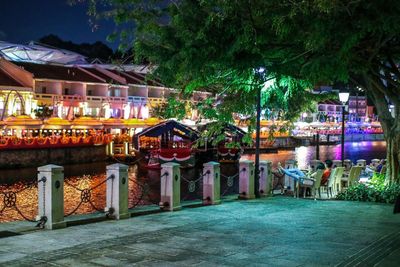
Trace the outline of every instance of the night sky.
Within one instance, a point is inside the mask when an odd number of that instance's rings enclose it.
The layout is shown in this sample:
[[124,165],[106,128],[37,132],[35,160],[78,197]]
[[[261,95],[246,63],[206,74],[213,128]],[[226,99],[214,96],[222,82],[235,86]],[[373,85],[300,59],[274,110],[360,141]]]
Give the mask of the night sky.
[[112,21],[100,21],[98,30],[93,31],[89,23],[89,18],[87,14],[87,5],[83,4],[72,6],[68,5],[67,0],[0,0],[0,40],[17,43],[26,43],[32,40],[37,40],[46,35],[50,34],[54,34],[67,41],[71,41],[77,43],[101,41],[113,49],[117,47],[118,43],[110,43],[106,41],[106,36],[113,31],[114,25]]

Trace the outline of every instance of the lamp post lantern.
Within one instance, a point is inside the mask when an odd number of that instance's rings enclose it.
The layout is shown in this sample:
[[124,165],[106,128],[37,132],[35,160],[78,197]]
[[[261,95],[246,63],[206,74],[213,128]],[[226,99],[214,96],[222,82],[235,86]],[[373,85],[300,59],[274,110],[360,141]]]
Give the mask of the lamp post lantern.
[[341,92],[343,93],[339,93],[339,98],[342,103],[342,122],[341,141],[341,156],[342,166],[344,166],[344,145],[345,139],[344,141],[345,127],[345,106],[349,98],[349,93],[347,92]]

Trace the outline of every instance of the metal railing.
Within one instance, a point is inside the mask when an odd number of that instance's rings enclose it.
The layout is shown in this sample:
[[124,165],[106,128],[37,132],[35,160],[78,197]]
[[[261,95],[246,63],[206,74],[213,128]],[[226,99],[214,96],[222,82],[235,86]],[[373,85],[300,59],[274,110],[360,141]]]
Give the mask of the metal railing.
[[[38,207],[38,186],[42,185],[44,188],[46,185],[46,179],[41,178],[40,181],[35,181],[29,182],[25,184],[18,184],[12,187],[4,185],[0,185],[0,222],[6,222],[18,220],[22,219],[28,221],[33,222],[37,221]],[[43,206],[45,202],[45,199],[43,199]]]
[[238,173],[231,175],[225,175],[221,173],[220,175],[221,177],[221,197],[224,196],[236,194],[239,194],[239,173]]
[[[100,182],[93,186],[91,184],[93,181],[91,175],[83,175],[83,176],[73,180],[64,180],[64,201],[65,205],[64,210],[64,218],[75,214],[90,213],[94,211],[104,212],[105,204],[105,184],[108,179],[113,179],[113,176],[102,178]],[[78,192],[78,195],[73,193]],[[71,210],[70,207],[74,207]]]
[[202,194],[203,190],[203,176],[207,174],[200,174],[198,178],[186,178],[185,176],[181,174],[181,199],[182,201],[191,200],[202,200],[203,198]]
[[133,209],[140,206],[151,205],[158,205],[160,202],[160,180],[150,180],[149,178],[143,177],[136,178],[129,176],[129,185],[128,208]]
[[[111,208],[110,201],[111,197],[111,203],[121,196],[113,196],[116,177],[112,174],[108,173],[108,175],[95,175],[97,176],[86,175],[65,179],[63,189],[64,212],[64,217],[68,217],[73,215],[97,212],[108,214],[106,207]],[[43,227],[46,222],[44,212],[46,209],[46,177],[40,179],[29,183],[10,186],[0,186],[0,222],[13,221],[22,219],[33,222],[39,221],[38,226]],[[136,174],[136,172],[131,170],[128,174],[128,208],[133,209],[140,206],[151,205],[159,205],[161,198],[161,181],[169,172],[164,172],[161,176],[155,177],[151,177],[147,174]],[[210,178],[211,171],[207,171],[193,172],[184,170],[180,178],[181,201],[204,200],[203,191],[203,184],[204,178]],[[241,172],[247,170],[244,168],[238,172],[238,167],[232,169],[225,169],[225,173],[219,172],[220,182],[221,197],[234,194],[239,194],[239,176]],[[126,176],[122,176],[122,184],[125,184]]]

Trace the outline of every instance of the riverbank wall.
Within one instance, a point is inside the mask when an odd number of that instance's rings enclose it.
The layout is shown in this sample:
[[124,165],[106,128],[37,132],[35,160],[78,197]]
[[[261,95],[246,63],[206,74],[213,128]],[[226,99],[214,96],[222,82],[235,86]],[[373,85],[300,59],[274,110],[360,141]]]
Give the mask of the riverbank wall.
[[384,134],[346,134],[345,137],[345,141],[348,142],[367,141],[384,141]]
[[[345,134],[345,142],[353,142],[374,141],[385,141],[383,134],[359,134],[354,133],[350,134]],[[290,140],[284,140],[284,143],[289,143],[295,147],[302,146],[316,145],[316,141],[315,137],[289,137]],[[319,141],[320,145],[330,145],[339,144],[341,141],[341,135],[334,135],[326,136],[321,136]]]
[[35,167],[48,164],[55,164],[59,165],[94,162],[105,161],[107,157],[105,145],[99,145],[97,146],[85,146],[79,147],[57,148],[29,149],[7,150],[2,150],[0,153],[0,169],[22,168],[29,167]]

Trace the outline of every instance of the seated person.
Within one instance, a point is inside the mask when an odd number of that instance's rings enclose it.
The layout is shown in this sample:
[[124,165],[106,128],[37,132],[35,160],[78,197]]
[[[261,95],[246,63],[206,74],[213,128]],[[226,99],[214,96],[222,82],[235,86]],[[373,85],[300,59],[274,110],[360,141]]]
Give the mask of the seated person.
[[371,178],[375,172],[376,170],[376,168],[370,165],[368,165],[367,167],[366,165],[364,172],[367,176]]
[[[321,163],[317,166],[316,171],[312,173],[308,176],[306,176],[306,174],[299,169],[297,168],[286,169],[282,168],[280,163],[278,163],[278,169],[280,172],[285,174],[295,179],[295,180],[299,180],[301,178],[311,178],[311,179],[316,176],[317,170],[321,169],[325,169],[325,167],[323,163]],[[331,165],[332,167],[332,163],[331,161]],[[329,176],[328,177],[329,179]]]
[[331,159],[330,161],[329,159],[325,161],[325,165],[326,167],[323,173],[321,180],[321,186],[322,186],[326,185],[328,181],[330,176],[333,163]]
[[314,177],[315,177],[315,174],[316,176],[318,170],[326,170],[325,165],[324,163],[320,162],[316,168],[316,171],[309,176]]
[[365,171],[364,169],[365,174],[369,176],[370,178],[372,177],[374,173],[380,173],[385,165],[386,164],[386,160],[384,159],[382,159],[376,167],[374,167],[371,165],[366,166]]
[[383,170],[382,169],[386,164],[386,160],[384,159],[382,159],[379,164],[376,168],[375,171],[379,173]]

